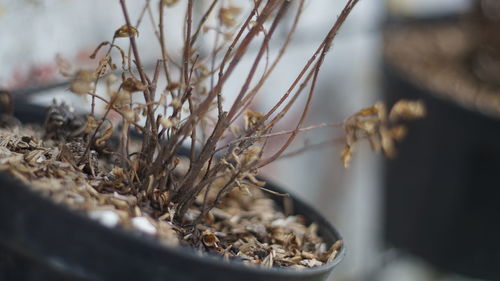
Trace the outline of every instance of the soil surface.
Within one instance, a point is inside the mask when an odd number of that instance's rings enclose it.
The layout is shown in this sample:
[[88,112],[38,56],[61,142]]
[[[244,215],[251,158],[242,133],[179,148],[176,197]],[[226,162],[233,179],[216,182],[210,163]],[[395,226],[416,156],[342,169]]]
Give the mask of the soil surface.
[[[156,237],[163,246],[189,246],[200,252],[217,254],[226,259],[237,259],[247,264],[255,264],[267,267],[279,267],[304,268],[320,266],[333,260],[342,246],[342,242],[338,241],[332,245],[327,245],[317,233],[318,227],[315,223],[307,225],[304,218],[299,215],[285,215],[267,193],[259,189],[237,189],[231,193],[201,221],[185,225],[180,225],[174,221],[172,209],[159,210],[149,205],[140,204],[137,197],[121,192],[127,188],[122,186],[113,190],[109,188],[120,175],[120,169],[114,169],[109,160],[101,159],[98,152],[92,151],[95,155],[90,163],[79,164],[76,160],[84,149],[76,137],[72,142],[58,141],[52,135],[50,139],[44,128],[32,125],[15,125],[0,130],[0,170],[8,172],[24,183],[51,199],[72,209],[85,213],[91,218],[108,227],[116,227]],[[196,219],[200,211],[195,206],[187,213],[187,221]],[[200,197],[196,205],[201,206]],[[183,163],[189,161],[182,158]]]

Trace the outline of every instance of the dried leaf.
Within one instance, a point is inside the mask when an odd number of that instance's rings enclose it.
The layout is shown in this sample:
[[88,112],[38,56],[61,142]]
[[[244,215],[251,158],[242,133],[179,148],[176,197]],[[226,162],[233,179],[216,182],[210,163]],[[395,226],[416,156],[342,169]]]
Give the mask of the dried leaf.
[[383,152],[385,156],[389,157],[393,157],[395,156],[395,152],[394,141],[389,131],[385,128],[381,128],[380,135],[381,136],[380,143]]
[[168,7],[171,7],[177,4],[179,0],[162,0],[162,5],[164,5]]
[[425,116],[426,112],[425,107],[422,101],[399,100],[399,101],[395,103],[391,110],[389,114],[389,118],[391,121],[402,120],[412,120],[421,118]]
[[128,77],[121,85],[121,88],[124,90],[132,93],[133,92],[142,91],[146,90],[147,86],[140,81],[132,77]]
[[218,247],[217,243],[219,243],[219,239],[218,238],[214,233],[209,230],[205,230],[202,235],[202,241],[205,246],[210,247]]
[[110,42],[108,41],[103,41],[105,42],[101,42],[96,48],[93,53],[89,56],[91,59],[95,59],[96,56],[98,52],[102,47],[110,44]]
[[173,122],[170,119],[163,116],[159,119],[160,123],[165,129],[168,129],[172,127],[173,126]]
[[182,105],[181,101],[177,98],[174,98],[171,102],[170,106],[171,105],[174,109],[180,109],[180,108]]
[[401,140],[405,137],[407,133],[407,129],[405,126],[401,125],[397,125],[397,126],[390,128],[390,132],[389,133],[393,139],[398,141]]
[[333,261],[336,257],[338,253],[337,249],[336,251],[335,249],[328,258],[327,260],[327,264],[328,263],[334,262]]
[[364,116],[376,115],[378,112],[378,108],[376,106],[372,106],[367,108],[362,109],[355,114],[355,115]]
[[120,178],[125,178],[125,174],[123,168],[118,167],[114,167],[111,171],[111,172],[115,177]]
[[112,106],[119,109],[129,108],[131,100],[131,92],[121,89],[120,91],[111,93],[112,95],[111,97],[112,103],[107,104],[107,107]]
[[97,147],[104,147],[106,143],[107,140],[112,136],[113,132],[113,126],[111,122],[109,122],[109,126],[105,129],[104,133],[98,138],[96,139],[95,143]]
[[352,158],[352,152],[353,154],[352,146],[348,144],[346,144],[343,149],[341,153],[341,159],[345,168],[348,168],[350,164],[350,162]]
[[335,258],[343,245],[343,241],[341,240],[337,240],[330,248],[328,251],[323,254],[323,261],[327,260],[325,261],[328,263],[332,262]]
[[401,100],[394,105],[389,114],[389,119],[387,116],[387,111],[385,105],[379,102],[370,107],[363,109],[346,119],[344,123],[344,128],[346,135],[346,139],[344,148],[341,154],[341,159],[345,167],[349,166],[353,150],[355,145],[359,139],[368,139],[373,150],[381,149],[386,156],[390,157],[394,157],[396,153],[395,142],[403,139],[406,134],[406,127],[395,122],[404,119],[409,120],[419,118],[425,115],[425,108],[420,101],[415,101]]
[[264,187],[266,184],[266,182],[258,180],[254,174],[250,173],[246,172],[248,173],[243,173],[243,176],[244,178],[249,180],[250,182],[258,187]]
[[41,163],[46,160],[46,157],[44,156],[45,150],[37,150],[39,149],[31,151],[24,155],[24,160],[29,163],[33,164],[37,163]]
[[273,268],[274,261],[274,257],[275,259],[276,254],[274,250],[271,250],[269,254],[262,262],[262,266],[271,268],[272,266]]
[[171,82],[167,85],[166,90],[168,91],[172,91],[180,87],[180,83],[175,82]]
[[77,94],[86,94],[94,90],[95,86],[95,80],[97,77],[96,73],[94,71],[84,70],[79,70],[74,76],[71,82],[70,83],[70,91]]
[[265,116],[261,113],[250,111],[246,111],[244,117],[244,127],[246,131],[250,130],[256,127],[264,117]]
[[93,115],[87,115],[86,120],[85,129],[85,133],[89,134],[95,131],[96,128],[98,127],[99,123],[95,118]]
[[322,262],[315,259],[305,259],[300,261],[300,264],[310,268],[312,267],[321,266],[323,264]]
[[219,19],[222,25],[229,27],[232,27],[236,25],[237,21],[236,22],[237,17],[241,12],[241,8],[233,6],[232,6],[225,8],[221,8],[219,12]]
[[[252,27],[252,28],[257,26],[257,22],[253,20],[249,22],[249,26]],[[264,31],[264,27],[261,25],[260,25],[257,27],[259,32],[263,32]]]
[[104,77],[109,71],[117,69],[116,68],[116,66],[112,63],[112,59],[111,56],[106,56],[100,60],[99,63],[99,64],[95,72],[99,78]]
[[130,37],[138,35],[138,31],[135,27],[124,24],[126,25],[123,25],[118,29],[115,31],[114,37],[116,38],[123,37]]
[[315,259],[316,255],[310,252],[304,251],[302,251],[301,254],[302,258],[309,259]]
[[124,119],[128,121],[129,122],[134,123],[132,122],[137,122],[139,119],[138,113],[128,107],[124,109],[122,109],[121,113]]
[[59,54],[57,54],[56,57],[56,61],[59,71],[60,74],[64,77],[69,77],[73,76],[74,69],[73,68],[73,67],[69,61]]

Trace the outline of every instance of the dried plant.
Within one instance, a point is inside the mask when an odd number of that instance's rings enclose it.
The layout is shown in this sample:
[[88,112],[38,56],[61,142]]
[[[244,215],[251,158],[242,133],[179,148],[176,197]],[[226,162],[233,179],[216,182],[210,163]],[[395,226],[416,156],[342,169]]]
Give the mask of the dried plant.
[[341,157],[345,167],[348,168],[355,145],[361,139],[368,139],[373,150],[376,151],[381,149],[386,156],[390,157],[394,157],[396,152],[394,143],[403,139],[406,135],[406,126],[400,121],[419,119],[426,115],[424,104],[420,101],[414,101],[400,100],[394,104],[389,113],[388,113],[385,105],[379,102],[368,108],[363,109],[346,119],[343,125],[346,133],[345,144]]
[[[275,103],[265,112],[250,111],[252,103],[286,53],[302,15],[305,0],[252,0],[248,9],[233,6],[231,1],[146,0],[137,20],[133,25],[125,0],[119,0],[125,23],[117,28],[110,41],[101,42],[90,56],[98,61],[96,69],[77,69],[62,58],[58,58],[61,74],[71,78],[70,90],[74,93],[91,99],[89,114],[84,117],[75,114],[68,105],[55,103],[48,110],[44,124],[45,131],[37,126],[20,126],[13,116],[0,115],[0,124],[10,128],[0,128],[0,171],[8,171],[23,182],[71,208],[81,210],[108,227],[121,226],[155,236],[163,243],[169,245],[187,244],[197,250],[220,254],[226,259],[237,258],[246,263],[297,268],[320,266],[335,259],[343,244],[341,240],[328,244],[318,233],[318,224],[309,223],[300,215],[292,215],[291,200],[286,199],[283,210],[279,210],[265,192],[286,196],[267,189],[257,176],[259,169],[276,160],[302,151],[285,152],[300,132],[325,127],[343,128],[345,135],[339,139],[345,144],[341,158],[347,168],[357,142],[367,139],[374,149],[392,157],[395,153],[394,143],[405,136],[404,121],[422,117],[426,112],[421,102],[399,101],[389,111],[381,102],[363,109],[341,122],[304,126],[315,90],[320,69],[337,33],[358,0],[349,0],[319,45]],[[155,64],[150,70],[144,65],[138,45],[138,37],[142,30],[141,22],[148,16],[161,51]],[[171,8],[178,5],[185,5],[186,13],[178,27],[182,29],[182,51],[178,57],[173,54],[166,42],[172,40],[164,21]],[[244,59],[253,58],[249,70],[243,75],[233,101],[227,105],[223,103],[228,81]],[[297,123],[289,131],[275,131],[279,123],[293,108],[300,108]],[[275,42],[277,31],[287,13],[291,13],[292,23],[281,42]],[[0,91],[0,100],[8,113],[12,113],[12,98],[8,92]],[[270,149],[269,139],[277,136],[284,137],[284,142],[276,148]],[[274,58],[270,43],[279,44]],[[99,105],[104,105],[104,114],[97,114]],[[180,156],[187,146],[187,156]],[[299,105],[302,95],[306,102]],[[196,17],[195,10],[203,12]]]
[[[302,15],[304,1],[266,0],[251,1],[251,8],[246,11],[222,1],[212,0],[198,21],[193,20],[194,0],[154,2],[147,0],[136,25],[132,23],[125,0],[119,0],[125,23],[115,31],[111,41],[101,42],[90,58],[100,58],[96,70],[72,70],[64,62],[60,73],[73,77],[70,90],[76,94],[92,96],[91,109],[84,125],[79,129],[63,137],[69,140],[80,137],[85,149],[79,152],[74,165],[93,177],[103,179],[101,189],[135,196],[142,205],[149,206],[160,214],[167,212],[176,218],[177,223],[182,224],[189,209],[196,203],[200,212],[195,222],[203,218],[233,189],[264,188],[264,183],[257,179],[258,170],[282,156],[299,132],[332,124],[302,127],[315,91],[319,71],[338,31],[358,0],[349,0],[319,45],[281,97],[267,112],[251,112],[249,107],[287,50]],[[347,167],[355,142],[364,136],[376,147],[381,147],[386,154],[393,154],[393,140],[402,137],[403,128],[396,123],[401,117],[418,116],[423,112],[420,105],[406,103],[395,106],[388,117],[383,106],[379,104],[359,112],[342,123],[347,132],[346,145],[342,157]],[[175,5],[187,5],[183,25],[183,46],[181,59],[177,61],[168,51],[164,23],[165,13]],[[155,32],[161,52],[152,73],[146,72],[137,43],[141,21],[146,15],[155,25]],[[223,94],[226,83],[244,57],[248,57],[250,45],[258,50],[234,100],[227,108],[223,104]],[[285,14],[293,12],[293,23],[275,58],[269,58],[270,43]],[[292,130],[281,132],[272,131],[297,102],[302,95],[306,96],[298,121]],[[286,135],[286,140],[276,151],[264,153],[268,139],[278,135]],[[184,144],[190,145],[189,160],[186,168],[180,173],[179,151]],[[102,171],[95,164],[97,155],[109,155],[114,159],[112,167]],[[103,116],[96,117],[96,99],[107,105]],[[131,149],[132,135],[135,131],[139,134],[141,142],[137,150]],[[114,111],[122,117],[119,123],[112,123],[109,117]],[[97,86],[103,82],[108,94],[97,93]],[[204,243],[218,243],[212,237],[204,235]],[[217,23],[209,26],[207,19],[215,14]],[[115,52],[121,59],[118,67],[112,59]],[[160,75],[166,80],[166,86],[159,88]],[[207,52],[207,38],[215,39]],[[142,101],[137,102],[134,93],[142,93]],[[118,45],[127,39],[129,44],[125,47]],[[119,142],[112,143],[114,133]],[[243,120],[244,126],[238,126],[238,120]],[[264,64],[264,72],[258,72]],[[211,31],[215,36],[206,36]],[[153,16],[157,8],[158,17]]]

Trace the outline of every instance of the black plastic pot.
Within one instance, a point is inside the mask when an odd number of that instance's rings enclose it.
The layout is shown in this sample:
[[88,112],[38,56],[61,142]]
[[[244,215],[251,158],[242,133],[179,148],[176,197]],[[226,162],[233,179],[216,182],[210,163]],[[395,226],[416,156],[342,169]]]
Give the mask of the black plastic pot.
[[[108,228],[90,219],[83,214],[69,209],[53,202],[20,183],[5,173],[0,173],[0,280],[129,280],[222,281],[226,280],[257,281],[325,280],[346,253],[344,247],[332,263],[320,267],[304,270],[282,269],[274,268],[268,269],[245,265],[236,261],[228,262],[214,256],[200,256],[191,249],[182,247],[168,248],[160,245],[154,239],[117,228]],[[319,214],[300,200],[294,198],[294,212],[305,215],[308,220],[318,223],[320,233],[329,244],[341,238],[336,229]],[[17,108],[17,114],[24,121],[40,121],[44,112],[41,107],[24,105]],[[271,185],[267,187],[282,192],[280,188]],[[276,201],[282,200],[277,196]]]
[[391,104],[400,99],[422,99],[427,107],[427,116],[423,119],[409,124],[409,134],[402,144],[398,146],[398,157],[393,160],[385,160],[385,238],[390,245],[407,251],[426,260],[441,269],[489,280],[500,280],[500,119],[462,106],[450,99],[443,99],[441,95],[415,83],[396,67],[386,60],[384,67],[384,92],[386,101]]

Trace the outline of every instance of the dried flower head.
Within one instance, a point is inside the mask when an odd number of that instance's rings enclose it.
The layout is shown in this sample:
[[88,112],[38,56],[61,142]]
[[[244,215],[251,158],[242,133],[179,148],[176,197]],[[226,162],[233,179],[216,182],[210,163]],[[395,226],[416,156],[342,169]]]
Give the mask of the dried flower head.
[[127,77],[123,82],[121,86],[122,89],[131,93],[133,92],[137,92],[146,90],[146,85],[140,81],[132,77]]
[[251,130],[253,129],[257,129],[257,126],[262,123],[261,122],[264,117],[265,116],[261,113],[250,111],[249,110],[245,113],[244,118],[244,125],[245,131]]
[[209,230],[205,230],[202,234],[202,241],[205,246],[210,247],[218,247],[219,240],[217,236],[214,233]]
[[90,115],[87,115],[86,119],[85,128],[85,132],[89,134],[95,130],[99,125],[98,121],[96,120],[94,116]]
[[70,83],[70,91],[74,93],[84,95],[82,94],[87,94],[91,92],[95,89],[95,83],[97,76],[95,72],[94,71],[86,70],[81,70],[77,71],[72,80]]
[[238,16],[241,12],[241,8],[234,6],[230,6],[226,8],[221,8],[219,12],[219,19],[223,26],[232,27],[236,25],[237,23],[237,18]]
[[59,71],[60,74],[64,77],[72,77],[74,73],[74,70],[72,64],[65,58],[62,55],[58,54],[56,56],[56,61]]
[[412,120],[421,118],[425,116],[426,112],[425,107],[422,101],[399,100],[394,105],[391,110],[389,114],[389,118],[391,121],[406,120]]
[[341,153],[341,159],[345,167],[348,167],[356,144],[361,139],[367,139],[370,143],[373,150],[377,150],[381,149],[386,156],[390,157],[394,157],[396,153],[395,146],[395,142],[403,139],[407,130],[405,126],[399,122],[405,120],[412,120],[421,118],[425,116],[425,107],[422,101],[418,101],[400,100],[393,106],[388,115],[385,105],[381,103],[377,103],[372,106],[359,111],[345,120],[344,125],[344,129],[346,134],[344,147]]
[[119,89],[119,91],[117,92],[110,92],[110,97],[112,102],[111,102],[107,104],[107,108],[115,108],[120,109],[124,108],[129,107],[131,100],[132,96],[132,92],[130,92],[124,89]]
[[173,124],[173,122],[168,118],[162,116],[160,119],[160,123],[164,128],[168,129],[172,128]]
[[131,107],[126,107],[120,111],[124,119],[129,122],[132,123],[138,122],[139,120],[139,114],[135,111],[131,109],[129,108]]
[[116,30],[114,36],[115,38],[124,37],[128,37],[137,36],[138,34],[138,30],[134,27],[130,25],[126,24],[125,24],[120,27],[120,28]]

